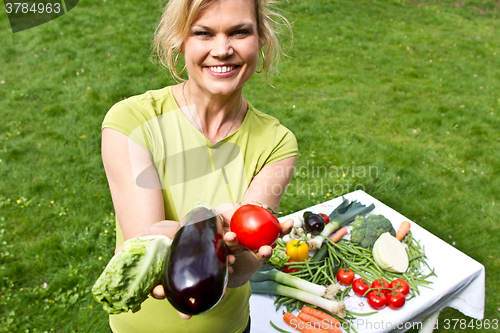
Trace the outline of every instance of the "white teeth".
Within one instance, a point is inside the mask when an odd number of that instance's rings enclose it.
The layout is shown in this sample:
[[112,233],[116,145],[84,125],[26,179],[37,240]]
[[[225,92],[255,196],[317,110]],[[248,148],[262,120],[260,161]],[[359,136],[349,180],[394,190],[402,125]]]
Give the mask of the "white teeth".
[[209,67],[211,71],[219,73],[225,73],[230,71],[234,69],[234,66],[211,66]]

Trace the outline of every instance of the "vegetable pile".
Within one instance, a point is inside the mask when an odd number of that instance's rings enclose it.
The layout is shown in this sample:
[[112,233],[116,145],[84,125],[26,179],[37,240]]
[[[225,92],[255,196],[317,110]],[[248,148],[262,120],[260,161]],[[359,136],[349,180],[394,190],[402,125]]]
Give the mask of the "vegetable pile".
[[[414,239],[410,229],[410,223],[406,221],[401,224],[397,232],[390,221],[382,215],[361,216],[369,213],[374,208],[374,204],[367,207],[357,202],[345,200],[325,219],[326,214],[306,212],[301,219],[294,216],[294,233],[277,240],[270,263],[271,265],[276,253],[281,253],[280,266],[274,266],[287,274],[321,286],[337,285],[334,298],[337,303],[343,303],[344,298],[349,295],[362,297],[371,308],[378,311],[386,307],[396,310],[402,307],[406,302],[420,293],[419,288],[430,288],[430,277],[435,275],[434,271],[427,263],[425,253],[419,242]],[[352,320],[361,315],[369,315],[376,312],[360,314],[347,310],[337,313],[309,300],[290,293],[277,292],[275,290],[266,292],[277,295],[275,300],[276,310],[283,305],[288,313],[301,310],[305,305],[332,316],[341,323]],[[297,256],[297,248],[309,245],[309,250],[316,250],[312,256]],[[314,226],[321,217],[325,223],[324,229],[315,227],[310,223],[305,221],[314,215]],[[350,235],[347,224],[354,220]],[[284,263],[285,255],[289,257],[288,262]],[[343,239],[346,233],[351,239]]]

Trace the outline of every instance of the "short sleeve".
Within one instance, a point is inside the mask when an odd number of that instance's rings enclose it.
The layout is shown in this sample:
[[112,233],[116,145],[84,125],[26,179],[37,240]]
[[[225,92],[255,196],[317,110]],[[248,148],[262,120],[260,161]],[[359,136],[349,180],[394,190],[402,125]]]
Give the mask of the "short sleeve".
[[114,129],[128,136],[137,128],[152,118],[150,112],[143,106],[136,101],[135,98],[130,98],[116,103],[107,113],[102,124],[102,129],[107,128]]
[[266,165],[273,163],[298,154],[298,146],[296,138],[294,134],[288,129],[282,125],[278,124],[274,141],[274,147],[270,155],[265,164]]

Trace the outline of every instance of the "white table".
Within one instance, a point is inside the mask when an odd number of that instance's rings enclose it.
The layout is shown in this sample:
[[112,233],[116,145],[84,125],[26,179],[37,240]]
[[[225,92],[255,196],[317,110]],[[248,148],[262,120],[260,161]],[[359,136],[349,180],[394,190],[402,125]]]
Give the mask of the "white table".
[[[432,289],[420,288],[420,294],[406,303],[403,308],[396,311],[386,308],[373,315],[359,318],[352,323],[358,333],[368,332],[372,333],[381,332],[403,332],[411,328],[414,323],[416,329],[418,324],[430,319],[446,307],[452,307],[460,311],[467,316],[477,319],[482,320],[484,315],[485,293],[485,270],[484,266],[411,221],[411,230],[415,239],[420,240],[425,249],[429,265],[435,268],[436,277],[430,277]],[[250,299],[250,307],[252,323],[251,333],[278,332],[269,325],[270,320],[277,326],[290,332],[296,331],[292,328],[286,325],[282,319],[284,306],[276,311],[273,296],[258,294],[253,294]],[[409,219],[384,204],[363,191],[359,190],[343,196],[350,200],[356,200],[367,206],[373,203],[376,208],[368,214],[381,214],[390,220],[396,230],[401,222]],[[283,217],[278,220],[282,221],[294,215],[300,215],[307,210],[317,213],[322,212],[328,214],[342,202],[342,197],[334,199]],[[345,300],[347,309],[358,313],[374,311],[361,299],[354,295],[351,290],[351,296]],[[441,330],[446,323],[442,320],[437,322]]]

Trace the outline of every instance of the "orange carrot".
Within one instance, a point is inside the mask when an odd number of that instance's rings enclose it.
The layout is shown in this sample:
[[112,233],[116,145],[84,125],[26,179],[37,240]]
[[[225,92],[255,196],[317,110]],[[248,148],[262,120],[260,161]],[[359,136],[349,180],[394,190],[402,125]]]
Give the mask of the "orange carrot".
[[343,236],[347,234],[347,229],[345,226],[341,228],[329,239],[335,243],[339,241]]
[[403,239],[410,229],[411,228],[411,224],[407,221],[405,221],[401,223],[396,234],[396,238],[400,241]]
[[309,324],[306,322],[300,319],[296,316],[288,312],[287,312],[283,315],[283,319],[290,327],[294,328],[303,333],[329,333],[328,331],[321,329],[312,328],[311,324]]
[[302,319],[303,321],[311,323],[311,326],[316,328],[317,327],[325,330],[329,332],[330,333],[342,333],[341,329],[336,327],[335,324],[330,322],[326,320],[322,320],[318,318],[308,314],[304,312],[300,312],[298,316],[298,318]]
[[341,325],[340,324],[339,320],[332,316],[320,310],[307,306],[303,306],[301,310],[303,312],[319,319],[326,322],[330,323],[331,328],[332,327],[338,327]]

